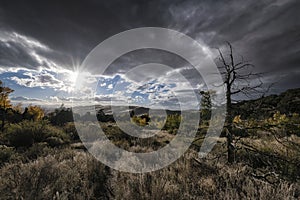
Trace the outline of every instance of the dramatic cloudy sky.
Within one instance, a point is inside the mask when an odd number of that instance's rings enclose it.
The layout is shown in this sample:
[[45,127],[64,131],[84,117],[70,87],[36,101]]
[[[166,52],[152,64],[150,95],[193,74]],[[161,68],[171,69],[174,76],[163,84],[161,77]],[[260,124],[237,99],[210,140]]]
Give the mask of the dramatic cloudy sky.
[[[81,95],[74,96],[74,87],[77,77],[85,77],[91,85],[96,83],[96,101],[108,101],[112,99],[119,101],[126,99],[135,103],[143,102],[148,104],[176,102],[173,91],[179,91],[186,97],[188,88],[193,90],[205,88],[204,84],[193,76],[196,72],[181,58],[164,51],[150,50],[132,52],[115,61],[110,68],[106,70],[105,75],[94,74],[88,70],[79,68],[81,63],[92,49],[107,38],[120,32],[139,27],[161,27],[173,29],[184,33],[196,40],[203,41],[209,48],[224,47],[225,41],[231,42],[237,55],[241,55],[256,66],[257,71],[266,73],[263,78],[264,83],[276,82],[271,92],[280,92],[290,88],[300,87],[300,55],[300,0],[264,0],[260,1],[246,0],[224,0],[220,1],[196,0],[163,0],[159,1],[139,0],[121,0],[99,1],[95,0],[77,1],[27,1],[1,0],[0,5],[0,79],[8,86],[15,90],[11,98],[14,102],[18,102],[51,105],[56,105],[80,98],[90,102],[89,97],[84,95],[95,88],[81,88]],[[138,64],[150,62],[162,63],[171,66],[175,69],[162,73],[162,77],[155,74],[141,84],[137,86],[138,77],[146,76],[138,71],[125,75],[128,71]],[[190,81],[190,85],[183,83],[177,79],[172,81],[172,73],[181,73]],[[143,73],[151,74],[153,70],[148,65],[148,70],[143,68]]]

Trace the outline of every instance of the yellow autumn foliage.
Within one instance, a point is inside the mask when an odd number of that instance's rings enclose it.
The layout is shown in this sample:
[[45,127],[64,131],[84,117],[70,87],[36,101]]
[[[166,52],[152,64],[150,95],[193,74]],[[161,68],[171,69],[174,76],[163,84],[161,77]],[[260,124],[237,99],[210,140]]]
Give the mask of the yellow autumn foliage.
[[238,115],[234,117],[233,122],[233,123],[237,124],[242,122],[241,117],[242,116]]
[[30,114],[33,118],[34,121],[38,121],[42,119],[44,116],[44,111],[41,107],[37,106],[28,106],[28,114]]

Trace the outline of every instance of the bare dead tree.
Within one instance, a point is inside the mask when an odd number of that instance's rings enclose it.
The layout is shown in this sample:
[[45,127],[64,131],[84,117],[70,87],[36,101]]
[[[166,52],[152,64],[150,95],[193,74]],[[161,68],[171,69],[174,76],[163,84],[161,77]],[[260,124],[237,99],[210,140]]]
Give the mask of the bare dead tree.
[[225,128],[227,140],[227,146],[228,162],[231,163],[235,162],[235,155],[234,134],[232,130],[233,126],[233,119],[234,117],[232,112],[233,108],[234,97],[239,95],[243,95],[250,98],[254,95],[266,93],[262,89],[263,82],[261,80],[262,73],[255,73],[253,69],[254,65],[244,59],[241,55],[239,59],[236,58],[236,55],[234,55],[233,48],[230,42],[226,42],[228,53],[219,49],[218,48],[219,55],[218,59],[220,64],[219,69],[221,74],[223,78],[223,82],[226,89],[226,100],[227,112],[225,124]]

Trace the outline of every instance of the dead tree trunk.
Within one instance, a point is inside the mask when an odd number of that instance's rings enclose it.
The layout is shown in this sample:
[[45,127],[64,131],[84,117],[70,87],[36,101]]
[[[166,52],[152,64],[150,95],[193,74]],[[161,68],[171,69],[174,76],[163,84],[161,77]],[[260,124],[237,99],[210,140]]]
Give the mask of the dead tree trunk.
[[[232,130],[233,128],[233,118],[234,118],[232,110],[233,109],[232,104],[233,100],[232,99],[233,96],[241,93],[247,96],[252,95],[252,93],[258,93],[261,88],[262,84],[260,80],[260,73],[253,73],[251,69],[253,65],[249,63],[244,61],[242,56],[240,61],[236,62],[234,57],[232,45],[227,41],[227,45],[229,49],[229,54],[227,55],[223,54],[221,50],[218,48],[219,54],[219,59],[221,66],[219,66],[220,73],[223,77],[224,83],[226,90],[226,100],[227,112],[225,124],[226,131],[227,145],[228,163],[235,163],[235,151],[236,153],[234,142],[234,134]],[[255,81],[259,80],[255,84],[251,84],[251,81],[255,79]]]

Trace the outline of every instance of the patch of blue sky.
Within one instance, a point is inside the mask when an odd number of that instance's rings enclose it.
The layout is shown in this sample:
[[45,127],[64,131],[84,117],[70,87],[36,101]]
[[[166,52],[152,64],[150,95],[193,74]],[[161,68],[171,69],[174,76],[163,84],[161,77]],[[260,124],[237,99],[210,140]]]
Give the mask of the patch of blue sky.
[[10,78],[14,77],[21,78],[21,79],[26,78],[30,78],[30,76],[26,75],[26,72],[29,72],[24,70],[20,70],[16,72],[5,72],[0,74],[0,79],[4,82],[7,87],[9,87],[15,91],[10,95],[13,97],[17,97],[21,96],[26,97],[41,99],[46,99],[50,97],[51,96],[55,96],[59,94],[67,95],[67,93],[65,92],[54,90],[53,88],[43,87],[45,88],[39,87],[28,87],[21,85],[20,85],[15,81]]
[[96,91],[96,95],[101,95],[112,94],[118,91],[122,91],[126,90],[127,86],[131,84],[130,83],[125,81],[120,75],[117,75],[113,77],[102,77],[98,79],[98,81]]

